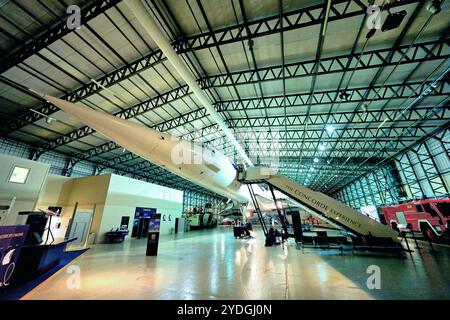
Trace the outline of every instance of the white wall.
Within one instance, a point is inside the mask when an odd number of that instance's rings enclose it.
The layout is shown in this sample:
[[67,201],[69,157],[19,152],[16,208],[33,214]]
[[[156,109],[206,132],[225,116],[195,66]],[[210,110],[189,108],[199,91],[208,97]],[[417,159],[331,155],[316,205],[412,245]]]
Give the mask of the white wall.
[[[13,207],[4,224],[5,225],[24,224],[28,216],[18,216],[17,212],[24,211],[34,211],[41,190],[48,173],[49,165],[47,164],[7,155],[0,155],[0,203],[3,204],[9,203],[12,198],[17,197]],[[24,167],[30,169],[26,182],[22,184],[8,182],[9,178],[14,166]]]
[[[78,203],[78,210],[95,208],[93,221],[90,232],[96,234],[96,243],[105,242],[105,233],[112,229],[119,228],[122,216],[130,216],[129,228],[130,236],[126,239],[130,239],[136,207],[156,208],[158,213],[166,216],[166,221],[161,221],[161,235],[168,234],[175,225],[175,218],[181,216],[182,212],[183,192],[181,191],[129,178],[111,174],[77,178],[71,178],[49,175],[47,179],[36,208],[47,208],[51,206],[63,206],[62,218],[72,217],[75,203]],[[169,213],[172,219],[168,221]]]
[[94,211],[93,220],[90,232],[98,233],[103,213],[103,209],[106,197],[110,176],[108,175],[102,175],[90,177],[74,178],[70,178],[54,175],[49,175],[46,180],[36,207],[46,209],[50,206],[62,206],[62,211],[60,219],[52,219],[61,223],[60,229],[52,229],[53,235],[59,237],[64,236],[71,217],[72,218],[76,204],[77,204],[77,211]]
[[[120,227],[121,216],[130,216],[129,230],[131,235],[135,210],[136,207],[156,208],[158,213],[162,215],[166,215],[166,221],[161,221],[160,235],[170,234],[171,228],[175,229],[175,217],[181,217],[182,212],[183,192],[178,190],[125,177],[116,175],[111,175],[101,226],[99,231],[100,235],[114,228]],[[169,213],[172,217],[171,221],[167,221]],[[158,198],[163,195],[166,199]]]
[[106,175],[102,175],[78,178],[73,178],[73,185],[70,193],[68,209],[73,212],[75,203],[78,203],[78,211],[89,211],[93,210],[94,214],[90,232],[96,233],[96,241],[100,240],[101,233],[100,229],[103,217],[105,202],[106,202],[107,192],[111,176],[110,173]]

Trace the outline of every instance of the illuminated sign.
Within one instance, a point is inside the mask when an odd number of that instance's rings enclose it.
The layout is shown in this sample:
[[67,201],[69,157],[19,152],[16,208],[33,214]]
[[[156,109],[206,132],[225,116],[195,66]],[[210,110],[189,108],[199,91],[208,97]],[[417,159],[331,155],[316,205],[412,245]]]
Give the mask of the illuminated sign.
[[342,213],[337,211],[333,208],[329,207],[329,205],[317,199],[312,198],[310,195],[306,194],[299,190],[294,188],[288,184],[284,187],[288,190],[298,196],[298,200],[321,212],[326,216],[330,216],[330,215],[334,216],[334,219],[342,223],[345,222],[345,224],[350,224],[358,228],[361,228],[361,223],[352,219],[346,215]]

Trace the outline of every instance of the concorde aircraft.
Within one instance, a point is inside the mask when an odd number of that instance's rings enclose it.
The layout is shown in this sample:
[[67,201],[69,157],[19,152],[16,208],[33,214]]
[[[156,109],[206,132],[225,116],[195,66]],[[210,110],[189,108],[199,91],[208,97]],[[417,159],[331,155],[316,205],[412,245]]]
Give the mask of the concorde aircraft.
[[[243,204],[251,203],[250,193],[245,183],[265,183],[280,192],[290,197],[297,202],[319,215],[324,219],[342,227],[356,235],[367,235],[397,239],[397,233],[383,225],[336,200],[324,194],[309,189],[267,168],[253,167],[248,167],[242,172],[238,171],[237,166],[227,157],[221,153],[204,147],[198,144],[176,138],[166,133],[160,132],[140,124],[82,106],[44,94],[33,91],[39,97],[75,117],[90,127],[129,151],[173,173],[216,193]],[[255,188],[255,194],[267,197],[261,188]]]
[[187,141],[182,141],[166,133],[162,133],[131,121],[119,118],[112,115],[83,107],[48,95],[35,92],[39,97],[51,103],[75,117],[90,127],[126,149],[143,158],[205,188],[241,203],[251,203],[250,199],[255,200],[255,193],[264,196],[264,192],[261,188],[247,189],[246,183],[266,183],[272,190],[276,190],[289,196],[326,220],[334,223],[357,235],[367,235],[397,239],[397,233],[383,225],[336,200],[322,193],[313,191],[267,168],[254,167],[244,150],[213,105],[208,97],[199,86],[193,74],[175,51],[149,12],[143,0],[129,0],[126,4],[147,33],[152,38],[174,68],[186,83],[209,114],[236,149],[248,167],[238,171],[237,166],[227,157],[221,153]]

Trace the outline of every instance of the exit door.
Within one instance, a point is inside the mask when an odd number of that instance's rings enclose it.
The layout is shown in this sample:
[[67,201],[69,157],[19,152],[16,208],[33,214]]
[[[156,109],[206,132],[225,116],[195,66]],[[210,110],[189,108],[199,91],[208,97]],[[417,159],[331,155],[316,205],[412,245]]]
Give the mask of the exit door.
[[69,239],[78,238],[71,244],[84,244],[87,238],[89,231],[91,223],[92,217],[92,212],[76,212],[70,228]]

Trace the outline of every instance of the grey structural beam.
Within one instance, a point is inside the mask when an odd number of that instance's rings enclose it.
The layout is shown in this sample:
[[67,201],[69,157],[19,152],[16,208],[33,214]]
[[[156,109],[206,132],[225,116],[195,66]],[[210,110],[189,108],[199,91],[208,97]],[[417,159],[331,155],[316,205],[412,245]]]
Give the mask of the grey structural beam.
[[[312,71],[316,69],[314,65],[315,60],[302,62],[252,70],[241,72],[233,72],[222,75],[209,76],[198,80],[199,84],[202,89],[218,86],[249,83],[257,81],[267,81],[281,78],[284,74],[288,77],[298,77],[311,75]],[[106,87],[119,82],[134,74],[136,74],[148,67],[153,63],[157,63],[166,60],[159,49],[148,55],[107,75],[95,80]],[[318,74],[325,72],[336,72],[347,70],[346,63],[347,59],[352,59],[357,62],[357,56],[341,55],[342,56],[327,58],[323,59],[318,67]],[[360,69],[372,68],[383,65],[385,57],[388,55],[396,56],[394,52],[390,52],[385,49],[368,52],[362,57],[361,61]],[[72,93],[61,98],[72,102],[77,101],[89,95],[94,91],[99,91],[100,89],[95,83],[91,83],[76,89],[78,93],[73,95],[76,97],[75,101]],[[33,112],[29,112],[10,124],[9,132],[13,131],[42,118],[43,116]],[[417,61],[422,53],[430,51],[429,44],[436,42],[430,42],[422,45],[410,51],[412,56],[407,60],[412,63]],[[336,8],[345,6],[358,5],[360,9],[357,14],[366,14],[365,5],[358,1],[336,1]],[[448,42],[444,41],[429,59],[435,59],[442,58],[443,52],[448,52],[445,48],[446,46],[448,50]],[[46,104],[35,109],[44,115],[49,115],[56,111],[55,107]],[[313,7],[302,9],[301,17],[310,17],[317,9],[317,5]],[[393,5],[402,5],[418,1],[398,1]],[[280,32],[277,26],[269,31],[263,35]],[[354,15],[337,15],[335,19],[344,19]],[[305,26],[296,23],[291,26],[290,29],[300,28]],[[269,17],[272,19],[278,19],[279,15]],[[225,43],[218,40],[217,44],[220,45]],[[332,12],[339,11],[333,7]],[[321,23],[319,19],[314,23]],[[183,37],[183,41],[189,41]],[[197,50],[194,46],[191,50]]]
[[[14,50],[9,56],[9,57],[0,63],[0,75],[12,67],[17,65],[46,47],[73,31],[67,22],[67,17],[61,21],[57,22],[39,35],[28,41],[22,46]],[[80,22],[83,24],[88,22],[99,15],[118,4],[121,0],[96,0],[90,2],[80,10]]]
[[[172,45],[178,53],[181,53],[213,47],[218,44],[222,45],[256,38],[264,36],[311,26],[321,24],[324,16],[326,7],[322,4],[316,5],[287,12],[249,21],[245,21],[239,24],[205,32],[184,38],[175,40]],[[368,9],[366,1],[354,0],[337,0],[332,2],[328,19],[329,22],[366,14]],[[396,1],[391,4],[391,8],[404,6],[413,3],[420,2],[416,0],[408,0],[404,1]]]
[[[321,59],[320,64],[314,59],[292,63],[282,65],[278,65],[243,71],[232,72],[228,74],[210,75],[199,79],[200,86],[204,88],[256,83],[260,81],[265,81],[282,80],[284,70],[286,78],[299,78],[313,75],[316,68],[318,75],[344,72],[354,70],[365,70],[400,64],[404,64],[417,63],[436,60],[445,59],[450,56],[450,39],[440,39],[436,40],[418,43],[411,46],[407,45],[400,46],[396,48],[389,48],[366,51],[362,53],[348,54],[327,57]],[[352,60],[350,64],[347,64],[348,60]],[[403,53],[405,55],[402,60]]]
[[[109,87],[122,81],[144,70],[154,66],[163,61],[164,59],[161,51],[157,50],[145,56],[110,73],[84,85],[65,95],[59,98],[72,102],[77,102],[103,90],[104,87]],[[16,121],[12,121],[9,126],[8,132],[12,132],[41,119],[59,110],[57,107],[45,101],[40,107],[34,109],[40,113],[30,111],[19,117]]]
[[[433,137],[441,132],[450,129],[450,121],[448,121],[441,126],[440,126],[434,130],[425,134],[417,139],[412,143],[404,148],[394,155],[390,156],[391,157],[386,157],[376,165],[376,167],[372,170],[370,172],[387,164],[394,160],[396,158],[406,153],[417,145]],[[357,179],[369,173],[368,171],[363,175],[361,175],[355,179],[345,180],[345,176],[336,182],[331,188],[325,191],[333,193],[341,189],[350,184]],[[400,133],[397,139],[401,138],[404,135]]]
[[[303,93],[287,95],[286,97],[280,96],[268,96],[264,98],[250,98],[238,100],[220,101],[215,104],[216,109],[220,112],[229,111],[236,111],[267,108],[278,108],[282,106],[284,101],[286,101],[287,108],[296,108],[307,105],[307,100],[312,99],[312,105],[327,104],[337,100],[336,90],[329,90],[325,91],[317,91],[312,98],[310,93]],[[186,85],[178,88],[124,110],[119,111],[115,115],[124,119],[128,119],[163,106],[168,103],[188,96],[188,89]],[[412,82],[404,85],[389,85],[382,88],[374,87],[369,95],[369,98],[375,98],[379,101],[387,99],[398,99],[413,98],[419,95],[423,88],[429,84],[418,82]],[[203,108],[199,108],[183,115],[160,123],[153,127],[160,131],[166,131],[205,117],[208,115]],[[42,144],[41,147],[45,149],[51,150],[86,136],[95,132],[94,130],[85,126],[63,135],[47,143]],[[357,122],[365,121],[379,121],[379,119],[391,118],[393,113],[389,110],[382,112],[375,111],[361,112],[356,112],[358,117]],[[368,88],[362,87],[347,90],[349,97],[342,103],[352,103],[362,101],[364,92]],[[429,93],[429,96],[436,96],[445,95],[450,93],[450,86],[443,81]],[[348,113],[343,114],[336,114],[332,118],[347,117]],[[319,114],[318,116],[323,118],[327,114]],[[339,119],[334,119],[338,124],[342,121]],[[313,114],[314,119],[318,118]]]
[[[296,125],[300,126],[304,124],[305,118],[299,114],[285,118],[283,116],[268,118],[246,118],[229,120],[235,129],[256,128],[258,127],[263,128],[270,126],[274,128],[277,126],[283,127],[286,120],[291,126]],[[166,131],[178,127],[187,123],[187,121],[194,121],[207,116],[205,109],[199,109],[198,111],[192,112],[151,127],[157,130]],[[79,154],[80,157],[87,160],[93,157],[97,157],[106,153],[122,147],[113,142],[108,142],[99,146],[91,148]],[[344,137],[359,137],[363,138],[367,136],[372,137],[377,134],[378,130],[375,122],[374,128],[349,128],[345,129]],[[214,125],[189,133],[184,138],[188,140],[197,140],[210,134],[219,132],[217,126]],[[398,126],[391,128],[382,128],[383,132],[389,137],[396,137],[406,126]],[[399,121],[413,121],[419,117],[429,109],[426,108],[414,110],[405,119]],[[310,129],[305,132],[305,138],[319,138],[322,129]],[[415,136],[426,131],[427,126],[416,127],[412,134],[406,136],[406,138]],[[435,114],[434,120],[440,120],[446,117],[446,112],[448,115],[448,109]],[[344,113],[334,115],[343,123],[348,123],[348,115]],[[309,119],[318,123],[326,115],[320,115],[316,116],[313,114]],[[366,116],[361,113],[360,118],[367,117],[365,121],[370,121],[375,114],[369,111]],[[374,116],[379,118],[383,115],[387,115],[393,119],[389,111]],[[336,128],[332,136],[337,136],[343,130]],[[168,124],[174,125],[170,128]]]
[[[368,98],[385,99],[394,99],[418,95],[428,83],[412,82],[407,84],[397,85],[387,85],[382,88],[375,86],[371,88],[359,88],[349,89],[348,102],[361,102]],[[146,112],[188,95],[188,86],[182,86],[168,92],[119,112],[115,115],[127,119]],[[421,43],[410,49],[408,59],[403,59],[409,63],[422,62],[424,55],[428,55],[431,60],[438,59],[447,59],[450,55],[450,40],[438,40],[430,42]],[[283,102],[279,96],[261,98],[257,100],[253,99],[245,99],[239,102],[233,101],[218,102],[215,107],[220,111],[230,111],[234,109],[238,110],[241,106],[259,108],[261,103],[268,106],[275,102],[279,105]],[[304,106],[309,100],[313,104],[331,103],[339,98],[334,90],[315,92],[313,96],[307,93],[292,95],[286,97],[292,104],[300,103]],[[366,68],[379,67],[383,65],[383,57],[390,56],[399,56],[403,49],[402,47],[395,50],[389,49],[365,53],[365,57],[360,59],[360,63]],[[93,132],[89,127],[83,127],[55,139],[47,146],[42,146],[42,148],[52,149],[82,137]],[[251,71],[243,71],[239,73],[235,73],[236,77],[225,76],[209,76],[210,81],[205,82],[203,86],[214,86],[214,82],[220,77],[229,85],[233,83],[248,83],[254,76]],[[289,69],[290,65],[285,65],[291,78],[312,70],[311,66],[307,67],[310,62],[299,62],[294,69]],[[281,75],[279,66],[266,68],[260,78],[264,81],[271,80]],[[448,84],[443,80],[428,94],[433,95],[447,94],[449,90]],[[345,71],[345,61],[341,61],[335,65],[340,67],[339,71]],[[337,60],[342,59],[351,59],[351,56],[340,56],[340,58],[329,58]],[[339,69],[329,64],[324,70]],[[41,117],[37,113],[31,113],[30,117]],[[197,115],[203,112],[195,109]],[[398,54],[394,54],[398,50]]]

